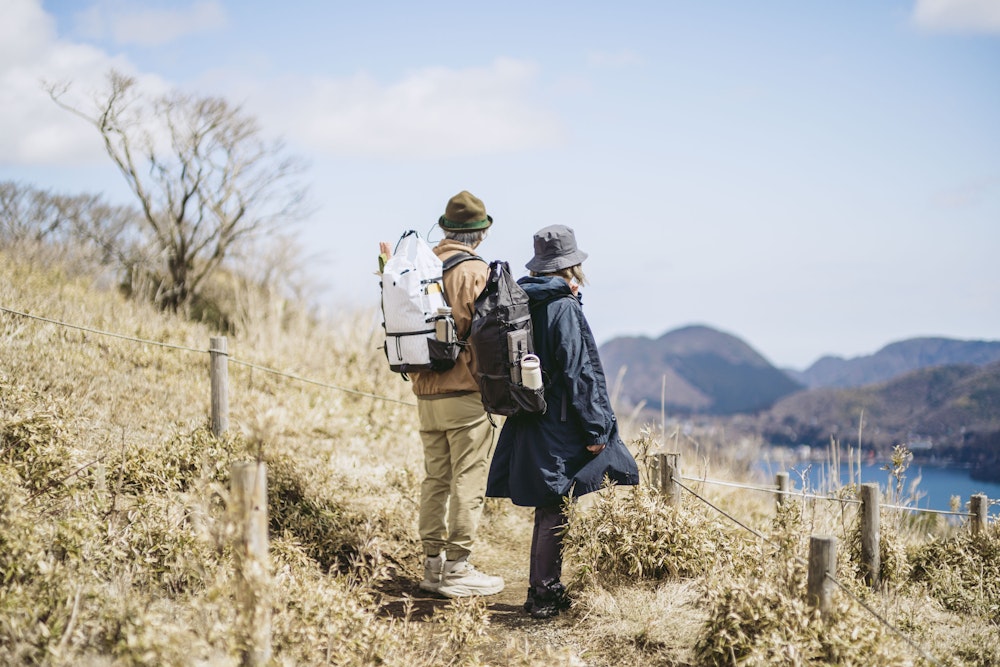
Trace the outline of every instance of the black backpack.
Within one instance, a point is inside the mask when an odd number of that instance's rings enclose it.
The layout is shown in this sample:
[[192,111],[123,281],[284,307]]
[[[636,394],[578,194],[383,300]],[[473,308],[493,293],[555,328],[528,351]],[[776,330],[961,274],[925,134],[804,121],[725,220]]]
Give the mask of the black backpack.
[[476,379],[479,386],[484,407],[488,413],[509,416],[522,413],[545,413],[544,388],[534,389],[522,385],[520,362],[523,356],[533,352],[533,344],[528,295],[512,277],[507,262],[494,261],[489,264],[489,275],[486,285],[476,300],[469,338],[476,358]]

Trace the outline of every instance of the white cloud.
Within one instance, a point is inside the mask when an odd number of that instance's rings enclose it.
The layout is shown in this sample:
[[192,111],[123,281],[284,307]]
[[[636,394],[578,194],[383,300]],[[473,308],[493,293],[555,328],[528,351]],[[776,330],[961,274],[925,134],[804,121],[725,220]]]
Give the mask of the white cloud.
[[211,31],[224,27],[227,21],[225,10],[217,0],[202,0],[187,7],[166,9],[137,8],[120,0],[104,0],[75,15],[77,29],[81,35],[93,39],[103,39],[109,37],[118,44],[133,44],[149,46],[162,45],[194,33]]
[[85,46],[59,44],[56,39],[54,21],[43,11],[39,0],[10,0],[5,8],[4,20],[0,25],[0,164],[41,164],[57,161],[85,161],[90,156],[96,156],[101,148],[97,137],[88,135],[82,122],[55,106],[43,88],[42,81],[93,79],[92,71],[101,72],[111,60],[96,50]]
[[41,9],[39,0],[8,0],[4,8],[3,19],[0,23],[0,67],[6,69],[14,66],[31,62],[39,56],[46,46],[54,37],[55,32],[54,21]]
[[[94,163],[107,160],[97,132],[84,121],[56,105],[45,90],[44,83],[71,83],[69,101],[87,110],[95,91],[104,88],[107,71],[113,67],[128,73],[134,70],[126,60],[112,57],[94,47],[62,41],[57,38],[54,22],[42,9],[40,0],[7,0],[3,20],[0,24],[0,165],[30,165]],[[161,91],[164,85],[155,77],[143,77],[145,84]]]
[[463,69],[431,68],[414,71],[400,81],[383,85],[363,73],[348,79],[319,79],[277,82],[259,88],[249,96],[250,104],[264,118],[268,126],[279,128],[292,140],[319,152],[337,155],[366,155],[427,158],[465,157],[531,149],[556,144],[563,139],[563,129],[555,116],[531,100],[538,69],[529,62],[500,58],[487,67]]
[[916,24],[926,29],[940,31],[996,33],[1000,33],[1000,0],[917,0],[912,18]]
[[[283,135],[295,144],[295,152],[351,156],[423,158],[468,157],[527,150],[558,144],[566,132],[557,117],[535,98],[539,93],[538,68],[530,62],[501,58],[484,67],[460,69],[438,67],[415,70],[397,81],[381,82],[362,73],[348,78],[302,78],[260,79],[252,72],[218,72],[205,78],[200,92],[227,97],[260,119],[265,135]],[[41,0],[6,0],[5,21],[0,22],[0,166],[104,163],[107,159],[97,132],[83,120],[58,107],[47,94],[42,82],[71,83],[69,103],[89,112],[99,91],[105,90],[107,73],[112,67],[138,78],[143,93],[156,94],[167,91],[168,84],[157,76],[138,72],[123,56],[113,57],[96,47],[59,37],[53,18],[44,11]]]

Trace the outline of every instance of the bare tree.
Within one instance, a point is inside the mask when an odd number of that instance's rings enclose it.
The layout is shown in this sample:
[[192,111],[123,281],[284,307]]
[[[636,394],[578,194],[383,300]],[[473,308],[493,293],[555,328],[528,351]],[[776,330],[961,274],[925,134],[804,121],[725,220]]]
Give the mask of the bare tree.
[[149,245],[142,233],[146,228],[140,224],[138,210],[130,206],[116,206],[106,203],[101,196],[92,194],[64,195],[11,181],[2,181],[0,185],[0,245],[18,252],[37,253],[87,260],[98,267],[111,267],[124,270],[123,277],[140,265],[148,273],[151,264],[143,257],[143,251]]
[[53,197],[47,192],[24,186],[12,181],[5,181],[0,184],[0,242],[9,247],[16,247],[27,242],[40,243],[48,241],[56,232],[63,221]]
[[175,92],[149,99],[141,94],[134,79],[113,70],[108,73],[108,90],[97,100],[93,115],[65,101],[68,86],[48,86],[48,93],[57,104],[88,121],[100,132],[106,149],[138,201],[143,221],[148,225],[165,269],[156,301],[175,310],[191,303],[207,278],[221,266],[228,255],[262,237],[279,232],[282,225],[295,221],[302,214],[305,191],[298,181],[303,168],[299,160],[284,155],[284,144],[264,142],[255,119],[221,98],[196,96]]

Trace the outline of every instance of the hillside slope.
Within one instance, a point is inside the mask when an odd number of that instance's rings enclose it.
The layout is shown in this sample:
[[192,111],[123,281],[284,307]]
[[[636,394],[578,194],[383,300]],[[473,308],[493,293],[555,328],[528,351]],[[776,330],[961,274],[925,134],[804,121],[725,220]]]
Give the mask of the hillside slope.
[[862,445],[886,451],[896,444],[907,444],[925,456],[935,456],[983,466],[993,466],[1000,457],[1000,361],[983,367],[972,365],[949,365],[922,369],[880,384],[848,389],[826,388],[803,391],[780,400],[768,411],[760,416],[759,429],[767,441],[778,444],[800,444],[825,445],[831,437],[856,441],[860,421],[863,417]]
[[[859,664],[912,664],[913,651],[846,599],[818,636],[804,602],[804,573],[788,576],[808,550],[809,533],[794,521],[800,513],[776,514],[773,498],[723,487],[722,494],[698,488],[754,525],[752,532],[725,520],[714,505],[693,502],[669,506],[655,487],[611,488],[572,504],[565,575],[574,599],[571,608],[555,618],[537,622],[523,612],[532,528],[531,509],[489,498],[475,552],[477,567],[506,577],[508,588],[496,597],[448,600],[419,592],[423,558],[415,535],[423,460],[410,385],[388,371],[368,314],[342,315],[334,324],[297,320],[285,304],[239,320],[254,325],[229,338],[230,432],[217,438],[209,430],[208,328],[102,291],[90,279],[0,254],[0,309],[0,337],[0,665],[164,665],[245,665],[246,630],[264,626],[245,607],[269,610],[274,664],[409,667],[457,666],[570,667],[630,664],[729,664],[731,655],[786,655],[828,650],[850,655]],[[927,557],[926,571],[944,570],[942,591],[897,586],[883,611],[893,623],[928,629],[918,638],[939,656],[967,655],[978,664],[996,664],[1000,653],[987,609],[996,610],[995,562],[963,551],[964,558]],[[229,465],[249,459],[266,463],[271,572],[236,568],[238,522],[230,514]],[[812,526],[847,542],[841,514],[813,512]],[[977,606],[947,611],[935,601],[973,598],[955,584],[971,571]],[[759,529],[781,540],[781,549],[762,548]],[[253,597],[239,584],[248,578],[255,584]],[[640,451],[655,443],[644,434]]]

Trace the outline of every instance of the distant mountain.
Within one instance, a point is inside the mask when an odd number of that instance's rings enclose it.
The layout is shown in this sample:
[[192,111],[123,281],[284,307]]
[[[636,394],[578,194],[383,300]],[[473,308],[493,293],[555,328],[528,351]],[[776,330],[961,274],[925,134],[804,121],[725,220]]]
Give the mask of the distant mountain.
[[690,326],[668,332],[656,339],[644,337],[623,337],[610,340],[600,347],[601,358],[613,390],[617,391],[620,398],[634,405],[645,402],[647,408],[660,410],[662,396],[670,413],[724,415],[758,411],[767,408],[780,398],[803,388],[744,342],[733,336],[705,326]]
[[970,341],[942,338],[923,337],[905,340],[887,345],[874,354],[847,359],[831,356],[821,358],[806,370],[798,373],[790,372],[791,376],[808,387],[859,387],[886,381],[898,376],[923,368],[954,364],[968,364],[983,366],[1000,360],[1000,341]]
[[885,383],[856,388],[823,388],[804,391],[784,398],[758,417],[757,429],[766,441],[775,444],[804,444],[826,446],[832,437],[845,442],[857,443],[861,421],[861,446],[886,451],[896,444],[906,444],[923,455],[956,460],[974,465],[974,472],[985,473],[989,467],[1000,468],[1000,361],[986,366],[965,364],[929,367],[905,374]]

